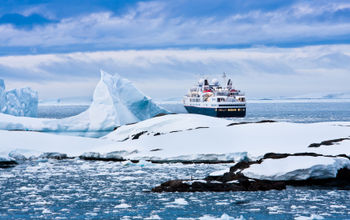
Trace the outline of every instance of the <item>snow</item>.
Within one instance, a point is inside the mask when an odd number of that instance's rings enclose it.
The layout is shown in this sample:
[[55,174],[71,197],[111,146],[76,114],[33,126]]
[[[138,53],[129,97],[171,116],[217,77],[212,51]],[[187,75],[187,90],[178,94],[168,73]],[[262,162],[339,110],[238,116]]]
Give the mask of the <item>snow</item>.
[[350,160],[346,158],[337,158],[318,156],[320,157],[304,156],[288,156],[290,157],[279,159],[266,159],[260,164],[253,164],[248,168],[242,171],[244,175],[250,178],[266,180],[271,180],[275,181],[282,180],[305,180],[310,178],[314,179],[318,179],[335,178],[339,169],[344,168],[350,168]]
[[[224,174],[229,172],[230,170],[229,166],[228,168],[221,170],[215,171],[209,174],[209,176],[220,176],[224,175]],[[231,164],[232,167],[234,164]]]
[[26,88],[16,89],[8,91],[5,91],[5,86],[4,81],[0,79],[0,112],[3,113],[16,116],[23,116],[34,117],[37,115],[38,103],[38,93],[30,88]]
[[[65,136],[37,132],[5,131],[0,131],[1,148],[0,155],[8,156],[11,151],[15,150],[28,158],[32,154],[38,156],[45,152],[54,152],[65,153],[69,156],[78,156],[82,155],[99,158],[109,158],[137,160],[159,160],[175,162],[186,161],[227,161],[227,162],[259,159],[265,154],[270,152],[279,153],[313,152],[326,155],[336,155],[343,154],[350,155],[350,140],[345,140],[329,146],[321,146],[317,148],[309,148],[309,144],[340,138],[350,137],[350,122],[328,122],[307,124],[282,122],[268,123],[255,123],[229,126],[225,126],[232,121],[200,115],[184,114],[175,114],[156,117],[131,125],[123,125],[108,135],[100,139]],[[136,139],[130,138],[142,131],[147,131]],[[153,135],[160,132],[162,135]],[[6,154],[1,154],[2,150]],[[33,118],[24,118],[28,120]],[[207,127],[195,129],[199,127]]]
[[1,156],[0,154],[0,162],[4,162],[13,161],[13,159],[8,156]]
[[[335,155],[343,154],[350,155],[350,140],[344,140],[328,146],[308,147],[311,143],[320,143],[324,141],[350,137],[350,122],[328,122],[304,124],[300,123],[277,122],[271,123],[254,123],[226,126],[233,121],[223,119],[193,114],[171,114],[148,119],[135,124],[123,125],[103,138],[89,138],[58,135],[41,132],[21,131],[0,131],[1,148],[0,153],[1,160],[22,160],[33,157],[38,158],[45,153],[58,152],[53,155],[82,156],[98,159],[102,158],[136,160],[144,161],[146,160],[170,162],[195,161],[217,161],[236,162],[244,160],[254,160],[262,158],[265,153],[295,153],[312,152],[325,155]],[[350,168],[350,160],[343,158],[300,156],[291,156],[281,159],[265,159],[261,164],[253,165],[242,172],[250,178],[274,180],[298,180],[310,178],[329,178],[334,177],[339,169],[345,167]],[[33,118],[23,118],[22,124],[27,123],[39,127],[46,124]],[[213,172],[211,175],[219,175],[229,170]],[[139,133],[138,139],[133,138]],[[96,119],[99,123],[102,119]],[[128,111],[132,116],[132,111]],[[16,117],[8,115],[7,117]]]
[[293,219],[297,220],[323,220],[324,218],[323,216],[319,215],[312,214],[309,216],[298,216]]
[[232,122],[227,120],[202,115],[194,114],[171,114],[169,115],[152,118],[148,120],[142,121],[138,123],[119,127],[116,131],[109,134],[103,138],[116,141],[121,141],[131,137],[141,132],[146,131],[147,133],[141,136],[140,135],[140,139],[147,135],[150,135],[161,134],[159,135],[168,134],[171,132],[175,132],[186,131],[196,129],[205,129],[209,127],[213,128],[218,127],[224,127]]
[[[225,161],[232,160],[238,161],[247,159],[247,157],[253,160],[261,158],[264,154],[272,152],[281,153],[314,152],[322,154],[331,155],[345,154],[350,155],[350,140],[345,140],[330,146],[322,146],[318,148],[308,148],[309,144],[340,138],[350,137],[350,122],[334,122],[312,123],[308,124],[281,122],[269,123],[253,123],[226,127],[223,119],[216,118],[212,118],[213,121],[208,123],[209,128],[186,130],[179,126],[189,120],[180,121],[180,119],[172,121],[173,115],[168,115],[157,118],[150,119],[133,125],[126,125],[120,127],[112,133],[102,138],[107,140],[120,141],[111,149],[106,149],[102,147],[104,151],[112,151],[118,149],[127,149],[131,151],[137,150],[137,153],[132,154],[133,159],[191,160],[221,160]],[[147,131],[150,135],[146,133],[142,135],[136,140],[130,139],[125,140],[126,137],[131,137],[141,131]],[[208,117],[202,116],[196,119],[205,121]],[[155,136],[151,135],[156,132],[164,133],[165,134]],[[171,130],[182,130],[171,134]],[[183,117],[180,114],[176,117]],[[193,123],[189,121],[188,124]]]
[[62,119],[49,119],[18,117],[9,116],[11,115],[0,114],[0,129],[9,130],[16,130],[51,131],[105,131],[112,130],[116,127],[125,124],[132,123],[147,119],[161,113],[168,113],[168,111],[154,103],[150,98],[146,96],[140,91],[129,81],[121,77],[117,74],[111,75],[101,70],[101,79],[95,89],[93,96],[93,100],[90,106],[87,110],[76,116]]
[[209,215],[205,215],[199,218],[199,220],[242,220],[246,219],[242,216],[238,217],[237,218],[233,217],[230,216],[225,213],[220,216],[222,217],[217,217],[219,218]]
[[188,202],[183,198],[176,198],[172,203],[172,204],[179,205],[188,205]]
[[114,208],[120,209],[131,208],[131,206],[125,203],[121,203],[121,204],[115,206]]
[[0,156],[4,156],[8,155],[11,156],[16,155],[14,159],[18,159],[19,155],[21,155],[26,158],[34,157],[38,157],[46,152],[54,152],[65,153],[69,156],[77,156],[81,155],[85,152],[90,151],[97,151],[99,146],[104,146],[113,145],[114,143],[110,141],[106,140],[102,140],[93,138],[85,138],[81,137],[57,135],[38,132],[20,131],[0,131],[1,148],[0,149]]

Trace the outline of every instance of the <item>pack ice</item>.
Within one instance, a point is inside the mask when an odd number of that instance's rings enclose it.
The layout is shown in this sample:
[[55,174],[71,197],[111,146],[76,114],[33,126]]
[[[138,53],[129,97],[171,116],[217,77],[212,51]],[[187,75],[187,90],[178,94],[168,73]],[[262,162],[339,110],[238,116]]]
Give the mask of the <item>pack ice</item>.
[[111,75],[101,70],[101,78],[94,91],[92,104],[90,106],[86,111],[76,116],[62,119],[46,119],[36,118],[16,117],[4,114],[0,114],[0,129],[9,130],[17,129],[22,130],[45,131],[100,131],[104,130],[107,131],[124,124],[132,123],[147,119],[161,113],[167,113],[168,111],[154,103],[149,97],[145,95],[139,90],[128,80],[123,78],[119,74]]
[[1,78],[0,81],[0,112],[3,113],[16,116],[21,116],[36,117],[37,113],[38,105],[38,93],[30,88],[26,88],[16,89],[8,91],[5,91],[5,86],[4,82]]

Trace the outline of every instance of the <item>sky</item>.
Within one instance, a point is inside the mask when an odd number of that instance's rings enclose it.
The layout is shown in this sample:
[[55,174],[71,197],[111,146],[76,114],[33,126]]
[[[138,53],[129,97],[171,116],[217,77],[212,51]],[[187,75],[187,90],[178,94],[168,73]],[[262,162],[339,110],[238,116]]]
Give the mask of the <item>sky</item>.
[[156,99],[163,99],[183,96],[192,85],[202,76],[219,78],[224,71],[232,78],[236,87],[246,92],[248,98],[261,98],[286,96],[291,97],[309,94],[322,94],[350,92],[350,1],[332,1],[316,0],[300,1],[204,0],[139,1],[131,0],[93,0],[89,1],[65,0],[1,0],[0,13],[0,78],[4,79],[8,89],[29,86],[38,91],[40,99],[48,99],[64,97],[90,97],[100,77],[99,69],[112,73],[118,73],[135,83],[143,92]]

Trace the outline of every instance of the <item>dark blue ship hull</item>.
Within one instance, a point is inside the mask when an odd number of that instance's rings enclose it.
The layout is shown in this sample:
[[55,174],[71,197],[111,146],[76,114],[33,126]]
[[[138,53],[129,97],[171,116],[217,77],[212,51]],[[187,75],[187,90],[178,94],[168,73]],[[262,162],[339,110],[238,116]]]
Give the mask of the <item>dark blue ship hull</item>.
[[222,108],[210,108],[191,106],[184,106],[189,113],[201,114],[216,117],[245,117],[246,113],[246,107],[242,107]]

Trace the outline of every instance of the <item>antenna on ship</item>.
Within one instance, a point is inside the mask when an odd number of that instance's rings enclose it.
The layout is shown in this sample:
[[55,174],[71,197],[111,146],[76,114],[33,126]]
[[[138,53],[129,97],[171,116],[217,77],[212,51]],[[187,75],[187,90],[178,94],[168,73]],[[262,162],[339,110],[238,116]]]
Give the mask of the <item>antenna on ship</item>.
[[223,81],[222,88],[224,88],[224,86],[226,83],[226,72],[223,72],[223,76],[222,74]]

